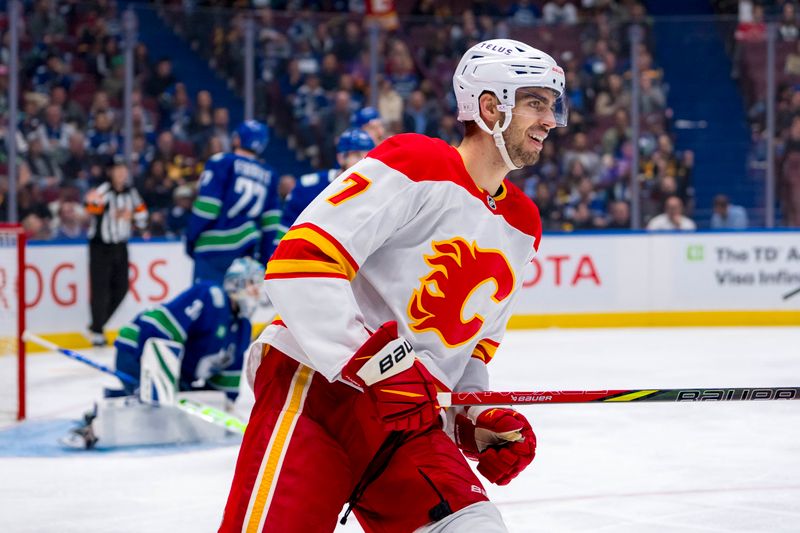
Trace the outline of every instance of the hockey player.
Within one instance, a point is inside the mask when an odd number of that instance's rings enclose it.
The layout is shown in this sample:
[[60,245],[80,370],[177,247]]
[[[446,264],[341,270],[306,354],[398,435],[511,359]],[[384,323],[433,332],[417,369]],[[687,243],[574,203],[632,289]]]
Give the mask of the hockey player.
[[253,120],[242,123],[234,134],[235,149],[233,153],[219,153],[209,159],[200,177],[200,190],[194,203],[186,234],[186,252],[195,261],[194,281],[206,280],[220,284],[226,270],[235,258],[247,256],[257,257],[265,261],[271,252],[275,233],[280,222],[279,199],[277,191],[278,180],[272,169],[260,162],[258,158],[268,144],[268,131],[265,125]]
[[[204,390],[211,389],[225,391],[231,401],[236,399],[244,354],[251,340],[251,317],[258,304],[263,268],[260,263],[250,258],[236,258],[227,270],[221,286],[207,281],[198,282],[169,302],[141,313],[129,324],[122,327],[115,342],[117,370],[134,377],[140,377],[140,362],[147,339],[160,338],[177,342],[184,347],[180,368],[179,390]],[[134,394],[134,386],[123,382],[123,390],[110,392],[110,396]]]
[[377,110],[374,107],[368,106],[362,108],[353,114],[351,121],[351,127],[363,129],[370,137],[376,145],[380,144],[385,138],[386,134],[386,128]]
[[534,459],[536,438],[526,417],[510,408],[451,410],[442,417],[436,401],[437,390],[475,391],[488,389],[487,365],[501,342],[524,271],[540,242],[541,228],[537,207],[504,177],[508,171],[536,163],[549,131],[566,123],[563,71],[548,54],[516,41],[500,39],[477,43],[462,57],[453,79],[460,120],[465,122],[466,136],[458,148],[415,133],[389,138],[335,180],[331,188],[312,202],[281,242],[267,266],[265,287],[281,318],[268,326],[248,353],[260,363],[255,376],[256,401],[239,456],[220,531],[331,532],[344,503],[348,503],[366,532],[504,532],[506,526],[463,456],[477,460],[477,470],[490,482],[505,485]]
[[301,213],[311,202],[317,196],[345,169],[349,168],[366,156],[367,152],[375,147],[375,144],[367,133],[358,128],[351,128],[346,130],[341,134],[337,143],[337,161],[340,167],[308,174],[300,177],[292,191],[288,196],[282,209],[281,218],[281,226],[278,233],[279,240]]

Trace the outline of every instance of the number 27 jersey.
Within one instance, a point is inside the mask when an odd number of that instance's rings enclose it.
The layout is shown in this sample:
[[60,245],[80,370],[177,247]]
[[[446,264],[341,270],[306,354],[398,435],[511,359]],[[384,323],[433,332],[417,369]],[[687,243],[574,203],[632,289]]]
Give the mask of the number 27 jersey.
[[187,244],[191,255],[228,255],[233,258],[248,255],[255,255],[261,242],[260,252],[271,251],[274,233],[277,229],[280,216],[278,205],[277,182],[272,169],[255,159],[232,153],[219,153],[210,158],[201,174],[199,194],[193,205],[192,214],[187,229]]
[[531,200],[506,180],[494,197],[478,187],[467,172],[458,151],[442,141],[415,134],[394,135],[369,153],[367,157],[340,175],[309,205],[282,239],[266,268],[265,287],[280,317],[264,330],[251,354],[261,354],[260,344],[269,344],[324,375],[330,381],[338,379],[343,366],[376,328],[387,321],[396,320],[401,334],[411,342],[419,358],[439,381],[440,387],[452,390],[484,390],[489,386],[485,367],[500,344],[525,267],[531,261],[542,235],[538,210]]

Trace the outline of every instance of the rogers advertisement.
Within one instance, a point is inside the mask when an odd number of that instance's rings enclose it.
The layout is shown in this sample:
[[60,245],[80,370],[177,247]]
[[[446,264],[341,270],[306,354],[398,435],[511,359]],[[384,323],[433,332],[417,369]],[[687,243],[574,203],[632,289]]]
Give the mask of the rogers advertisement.
[[[35,333],[85,332],[90,322],[88,268],[88,247],[84,244],[34,244],[26,249],[26,288],[27,324],[29,329]],[[107,329],[114,330],[130,320],[141,310],[173,297],[189,286],[192,270],[192,262],[184,253],[179,242],[143,242],[131,244],[129,248],[129,291],[125,299],[108,324]]]

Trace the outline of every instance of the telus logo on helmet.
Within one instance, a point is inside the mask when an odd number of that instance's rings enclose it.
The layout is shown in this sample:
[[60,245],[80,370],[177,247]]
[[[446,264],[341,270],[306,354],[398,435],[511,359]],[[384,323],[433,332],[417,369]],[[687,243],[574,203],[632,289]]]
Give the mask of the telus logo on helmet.
[[498,53],[504,53],[507,55],[511,54],[513,50],[511,48],[500,46],[495,45],[488,42],[484,42],[479,45],[479,48],[492,50]]

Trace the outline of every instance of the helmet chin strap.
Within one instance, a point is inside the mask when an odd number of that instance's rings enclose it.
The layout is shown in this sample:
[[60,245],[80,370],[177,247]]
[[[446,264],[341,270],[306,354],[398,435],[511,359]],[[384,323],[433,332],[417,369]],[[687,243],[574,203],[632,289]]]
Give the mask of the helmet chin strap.
[[474,120],[478,124],[481,129],[492,136],[503,160],[509,171],[519,170],[523,166],[516,166],[512,161],[508,153],[502,133],[508,128],[512,119],[511,107],[500,105],[498,109],[505,112],[505,119],[500,127],[500,121],[496,122],[493,129],[489,128],[478,113]]

